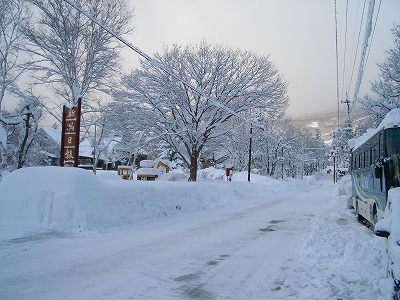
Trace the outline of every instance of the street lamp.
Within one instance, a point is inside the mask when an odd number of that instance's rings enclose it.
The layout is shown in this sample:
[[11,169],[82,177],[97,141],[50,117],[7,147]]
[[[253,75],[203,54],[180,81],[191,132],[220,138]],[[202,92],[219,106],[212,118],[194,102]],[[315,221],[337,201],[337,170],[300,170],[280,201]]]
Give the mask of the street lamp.
[[331,150],[331,155],[333,158],[333,180],[335,184],[337,182],[336,173],[337,156],[337,151],[335,150]]
[[248,182],[250,182],[250,177],[251,171],[250,173],[251,165],[251,156],[252,140],[252,124],[250,124],[250,138],[249,149],[249,153],[248,170]]
[[281,165],[282,171],[281,169],[282,173],[282,181],[284,178],[284,147],[283,146],[281,150],[282,150]]

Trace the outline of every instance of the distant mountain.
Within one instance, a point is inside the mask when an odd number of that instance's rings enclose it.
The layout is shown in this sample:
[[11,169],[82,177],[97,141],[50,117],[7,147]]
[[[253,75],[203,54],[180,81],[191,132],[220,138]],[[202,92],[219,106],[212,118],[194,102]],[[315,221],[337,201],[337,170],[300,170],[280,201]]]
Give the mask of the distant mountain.
[[[314,128],[318,127],[321,131],[322,137],[325,142],[332,140],[332,138],[330,135],[331,132],[337,129],[338,125],[337,118],[338,120],[338,116],[337,112],[328,112],[326,113],[319,113],[307,115],[296,117],[292,117],[293,120],[299,124],[310,127]],[[355,112],[353,116],[354,124],[361,120],[365,118],[365,116],[363,112],[360,108],[356,108]],[[346,121],[347,117],[347,113],[340,113],[339,118],[340,116],[340,127]]]

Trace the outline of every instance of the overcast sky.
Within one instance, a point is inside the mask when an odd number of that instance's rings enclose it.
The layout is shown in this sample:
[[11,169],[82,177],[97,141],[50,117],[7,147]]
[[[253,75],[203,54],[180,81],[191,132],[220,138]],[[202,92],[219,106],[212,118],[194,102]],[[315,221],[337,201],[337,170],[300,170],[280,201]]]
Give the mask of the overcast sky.
[[[287,113],[296,116],[312,113],[337,111],[336,59],[335,42],[335,0],[129,0],[135,10],[134,24],[135,32],[129,40],[137,47],[151,56],[156,52],[161,52],[163,45],[170,45],[174,43],[184,46],[199,43],[203,38],[209,43],[214,44],[218,43],[245,50],[251,50],[263,55],[269,54],[270,58],[289,83],[290,106]],[[347,40],[345,44],[346,20],[346,0],[337,0],[339,63],[339,88],[340,100],[345,97],[347,90],[352,98],[359,67],[359,58],[355,59],[358,37],[361,29],[358,51],[360,55],[365,31],[365,21],[368,9],[369,0],[349,0],[347,19]],[[379,77],[376,63],[384,61],[384,50],[393,47],[393,37],[391,31],[394,23],[400,24],[400,0],[382,0],[376,24],[375,22],[380,0],[376,0],[372,25],[376,26],[359,96],[363,96],[370,91],[370,81]],[[125,50],[124,54],[129,57],[128,67],[138,67],[139,56],[135,52]],[[351,88],[349,83],[355,61],[355,65]],[[365,2],[364,21],[360,22]]]

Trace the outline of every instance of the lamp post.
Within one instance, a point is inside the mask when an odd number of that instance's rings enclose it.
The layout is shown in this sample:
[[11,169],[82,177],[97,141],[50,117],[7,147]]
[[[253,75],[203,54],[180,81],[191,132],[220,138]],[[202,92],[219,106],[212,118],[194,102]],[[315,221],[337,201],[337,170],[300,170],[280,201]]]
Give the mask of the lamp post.
[[250,136],[249,149],[249,153],[248,170],[248,182],[250,182],[251,172],[250,173],[251,167],[251,157],[252,141],[252,123],[250,126]]
[[282,181],[284,178],[284,147],[282,147],[282,155],[281,159],[282,159],[281,163],[282,173]]
[[337,154],[336,150],[331,150],[331,155],[333,158],[333,182],[335,183],[337,182],[336,173],[337,156]]

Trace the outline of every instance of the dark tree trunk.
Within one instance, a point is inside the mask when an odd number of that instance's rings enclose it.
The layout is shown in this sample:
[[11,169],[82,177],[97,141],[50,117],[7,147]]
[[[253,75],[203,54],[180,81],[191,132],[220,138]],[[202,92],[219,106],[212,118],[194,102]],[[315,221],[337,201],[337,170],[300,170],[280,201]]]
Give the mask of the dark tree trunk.
[[31,115],[33,114],[29,113],[27,115],[26,113],[25,126],[25,132],[23,140],[19,149],[18,157],[17,168],[18,169],[22,168],[25,159],[24,158],[24,157],[27,151],[27,146],[26,146],[28,138],[30,125],[29,124]]
[[191,156],[191,160],[189,168],[190,168],[190,174],[189,181],[197,181],[197,175],[198,161],[198,157],[199,155],[197,151],[193,151]]

